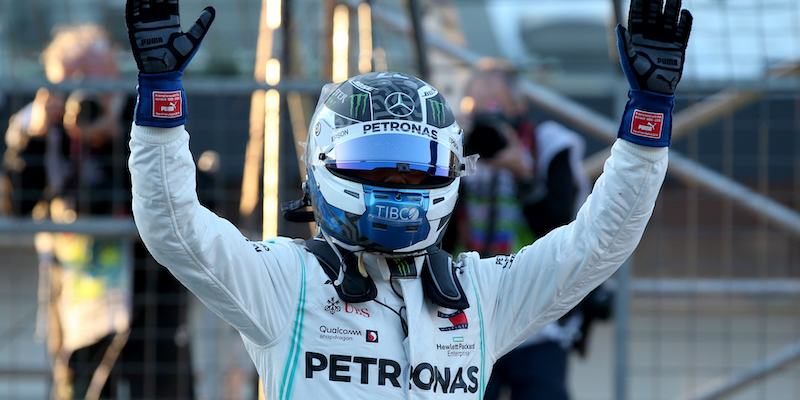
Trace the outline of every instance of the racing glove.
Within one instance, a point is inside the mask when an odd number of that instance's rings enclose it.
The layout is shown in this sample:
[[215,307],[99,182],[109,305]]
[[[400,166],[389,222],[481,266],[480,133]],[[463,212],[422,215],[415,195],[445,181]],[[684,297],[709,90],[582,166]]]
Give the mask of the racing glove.
[[681,77],[687,44],[692,22],[692,15],[686,10],[681,10],[681,0],[667,0],[662,10],[662,0],[631,0],[627,30],[619,24],[616,29],[618,50],[622,69],[630,85],[629,100],[626,106],[618,136],[633,143],[656,147],[665,147],[670,145],[672,126],[672,111],[674,107],[674,91]]
[[215,16],[214,7],[208,7],[201,12],[194,25],[185,33],[181,31],[177,0],[127,0],[125,16],[131,48],[139,70],[137,91],[138,96],[134,120],[137,125],[167,128],[185,124],[187,117],[186,98],[181,79],[184,70],[198,49]]

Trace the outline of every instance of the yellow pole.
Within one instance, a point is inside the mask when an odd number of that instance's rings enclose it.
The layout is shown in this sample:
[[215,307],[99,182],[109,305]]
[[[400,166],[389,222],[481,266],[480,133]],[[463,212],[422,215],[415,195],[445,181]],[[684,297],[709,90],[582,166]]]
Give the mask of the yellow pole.
[[332,48],[333,46],[332,59],[332,82],[344,82],[349,76],[349,66],[348,62],[349,54],[349,10],[347,6],[343,4],[339,4],[334,8],[333,19]]
[[[262,239],[277,236],[278,212],[278,184],[280,108],[280,94],[275,88],[266,91],[258,90],[253,93],[251,105],[250,128],[250,136],[246,150],[240,206],[240,213],[244,216],[250,216],[258,203],[258,174],[263,171],[262,216]],[[262,0],[254,73],[255,80],[274,86],[280,82],[280,62],[272,56],[274,31],[281,27],[282,9],[281,0]],[[259,376],[258,399],[265,399],[262,380]]]

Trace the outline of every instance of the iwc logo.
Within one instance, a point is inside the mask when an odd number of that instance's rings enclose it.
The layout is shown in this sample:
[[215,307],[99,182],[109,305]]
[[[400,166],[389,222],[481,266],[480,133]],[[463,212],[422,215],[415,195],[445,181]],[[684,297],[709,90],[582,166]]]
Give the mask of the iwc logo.
[[393,92],[384,101],[387,111],[392,115],[398,117],[406,117],[413,113],[415,106],[414,100],[407,94],[400,92]]

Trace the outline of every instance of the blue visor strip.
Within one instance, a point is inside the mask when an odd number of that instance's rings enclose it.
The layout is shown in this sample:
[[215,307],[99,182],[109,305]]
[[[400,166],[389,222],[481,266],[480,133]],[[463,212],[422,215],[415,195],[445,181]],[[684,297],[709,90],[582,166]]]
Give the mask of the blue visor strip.
[[371,170],[377,168],[396,168],[398,163],[407,165],[412,169],[423,171],[433,176],[459,176],[461,164],[457,155],[446,146],[441,143],[426,136],[403,134],[374,134],[346,141],[335,145],[331,152],[326,154],[325,162],[328,166],[343,169]]

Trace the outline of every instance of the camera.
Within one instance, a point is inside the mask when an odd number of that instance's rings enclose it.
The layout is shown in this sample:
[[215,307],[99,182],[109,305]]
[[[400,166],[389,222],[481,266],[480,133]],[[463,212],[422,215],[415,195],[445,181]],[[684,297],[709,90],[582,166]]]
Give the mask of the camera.
[[85,127],[92,126],[101,116],[103,112],[103,107],[99,94],[92,91],[79,89],[72,92],[66,100],[65,109],[65,124],[72,126]]
[[507,146],[508,142],[502,132],[504,128],[508,123],[507,119],[501,113],[483,113],[472,116],[472,127],[466,137],[465,150],[466,155],[479,154],[482,159],[490,159]]

